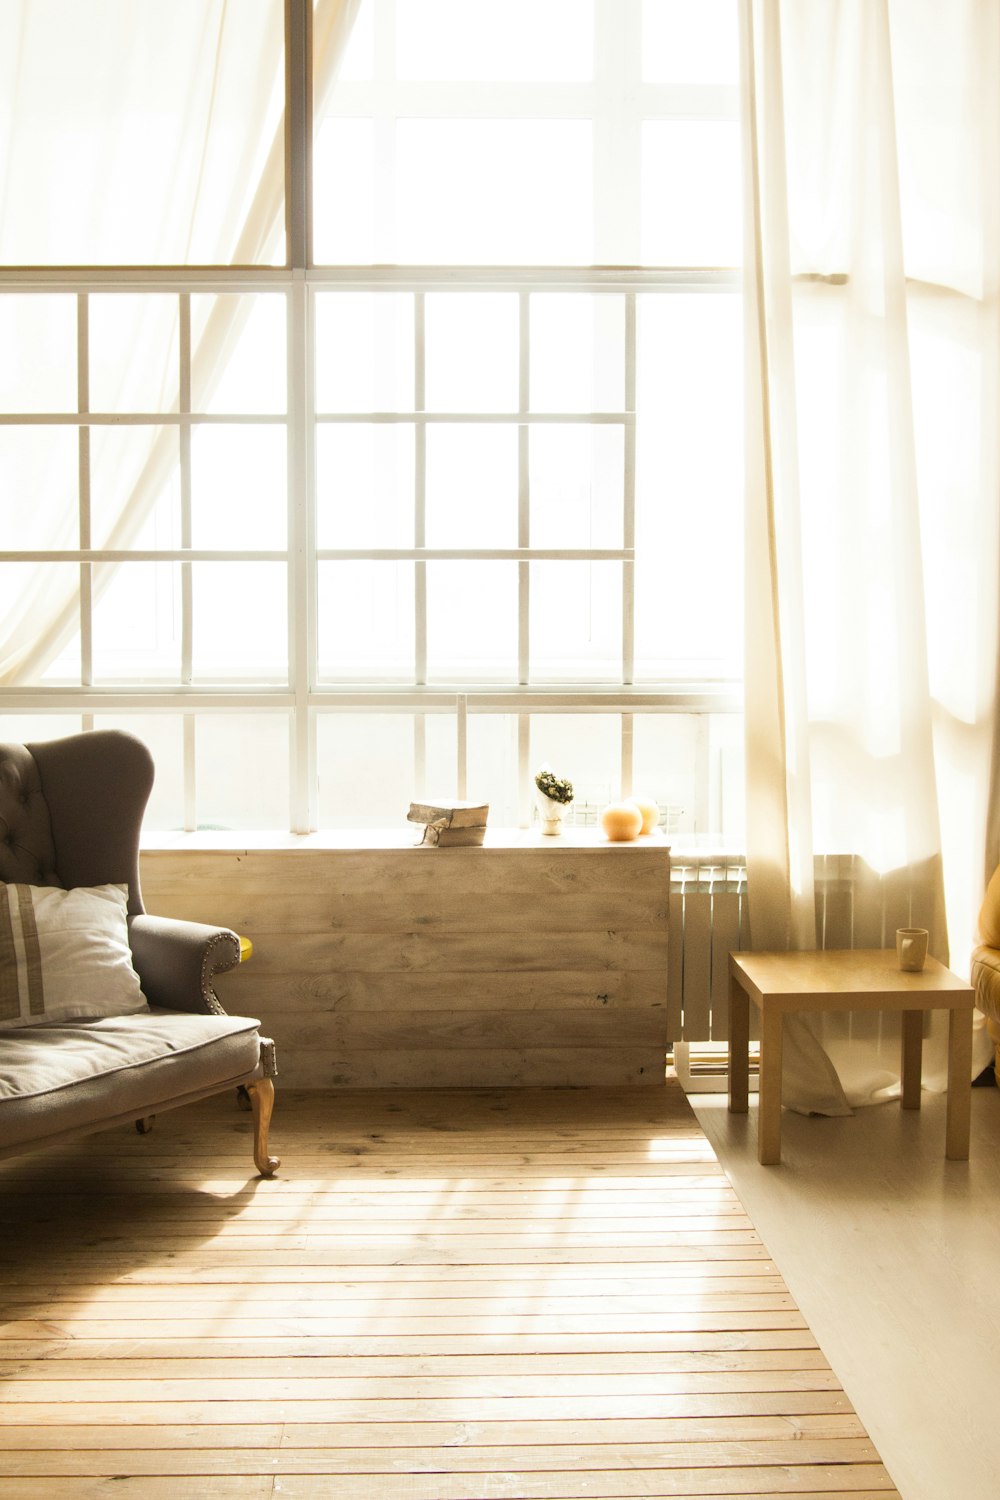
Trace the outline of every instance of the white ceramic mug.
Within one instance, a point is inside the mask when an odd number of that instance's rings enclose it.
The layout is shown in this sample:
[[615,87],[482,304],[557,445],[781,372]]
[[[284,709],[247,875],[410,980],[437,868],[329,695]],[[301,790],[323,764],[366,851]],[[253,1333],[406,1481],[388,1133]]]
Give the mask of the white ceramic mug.
[[899,970],[907,972],[918,972],[923,969],[927,953],[928,937],[928,930],[924,928],[909,927],[896,929],[896,949]]

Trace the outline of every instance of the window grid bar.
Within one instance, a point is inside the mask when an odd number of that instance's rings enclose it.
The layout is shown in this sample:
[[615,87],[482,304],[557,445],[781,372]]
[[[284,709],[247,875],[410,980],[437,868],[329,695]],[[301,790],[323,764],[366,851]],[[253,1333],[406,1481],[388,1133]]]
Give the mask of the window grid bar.
[[458,693],[455,700],[457,723],[456,727],[457,777],[458,799],[465,800],[468,795],[468,694]]
[[[427,683],[428,665],[427,569],[425,559],[415,560],[414,577],[414,633],[415,679],[418,684]],[[416,550],[425,551],[426,536],[427,466],[425,422],[418,422],[414,434],[414,544]],[[414,405],[422,412],[426,399],[426,309],[424,292],[416,291],[413,300],[414,330]]]
[[463,411],[457,412],[415,410],[411,412],[318,412],[315,420],[321,424],[383,424],[414,425],[418,428],[433,424],[565,425],[569,424],[626,426],[630,418],[627,412],[596,412],[592,413],[570,412],[532,412],[528,411],[490,412]]
[[531,719],[529,713],[519,712],[517,718],[518,786],[518,800],[519,826],[528,827],[532,820],[533,796],[533,769],[531,763]]
[[[81,560],[79,578],[79,614],[81,681],[83,686],[93,686],[93,568],[89,562]],[[78,434],[78,530],[81,547],[89,549],[92,541],[91,430],[88,423],[81,421]],[[77,401],[79,416],[85,417],[90,407],[89,352],[90,335],[88,294],[84,293],[77,296]]]
[[413,736],[414,793],[415,799],[424,799],[427,795],[426,752],[426,716],[418,713],[412,716]]
[[[182,548],[191,550],[193,541],[192,502],[191,431],[189,423],[182,423],[179,430],[180,492],[180,527]],[[191,340],[191,305],[189,292],[179,294],[179,409],[181,414],[190,413],[192,399]],[[193,581],[191,561],[183,561],[181,565],[181,681],[187,685],[193,681]]]
[[[606,293],[634,290],[739,291],[743,276],[738,268],[686,267],[398,265],[317,266],[295,269],[315,289],[376,291],[387,290],[509,291],[524,287],[530,290]],[[138,291],[176,293],[180,286],[194,293],[215,294],[230,292],[285,292],[293,273],[285,267],[195,266],[14,267],[0,265],[0,289],[22,294],[64,292],[71,295],[93,291],[125,295]]]
[[637,368],[636,322],[636,296],[631,293],[625,296],[625,403],[628,416],[624,431],[623,543],[629,556],[622,566],[622,678],[625,683],[632,683],[635,667],[635,569],[634,564],[636,493],[636,427],[635,423]]
[[[643,685],[630,689],[568,691],[557,686],[513,687],[488,684],[463,688],[467,714],[600,713],[677,713],[696,715],[742,712],[742,694],[737,684],[723,681],[690,685]],[[5,712],[99,713],[113,711],[155,712],[250,711],[285,713],[295,708],[295,697],[286,684],[218,688],[209,685],[192,690],[151,686],[147,680],[137,688],[133,684],[103,685],[99,688],[50,686],[4,691],[3,704]],[[321,713],[346,708],[354,711],[435,713],[456,711],[456,689],[445,685],[416,688],[411,684],[370,686],[360,683],[324,685],[310,692],[308,707]]]
[[285,0],[284,32],[285,54],[285,215],[286,264],[293,268],[304,268],[312,263],[312,137],[313,127],[312,70],[313,0]]
[[630,712],[623,712],[621,716],[621,748],[620,781],[621,795],[626,798],[631,796],[633,791],[634,752],[634,715]]
[[69,549],[0,551],[0,562],[74,562],[82,564],[98,563],[159,562],[224,562],[261,561],[288,562],[288,552],[283,550],[249,549],[238,551],[223,551],[216,549],[195,549],[167,548],[159,549],[138,548],[134,549]]
[[309,404],[312,393],[312,332],[311,299],[303,278],[294,281],[287,302],[288,416],[287,459],[289,545],[287,614],[289,638],[289,678],[295,705],[290,732],[292,754],[289,782],[291,824],[293,832],[308,832],[317,825],[315,725],[309,712],[309,693],[316,669],[313,622],[317,619],[314,586],[316,572],[314,523],[315,507],[314,431],[309,420]]
[[[624,549],[549,549],[543,548],[471,549],[423,548],[369,549],[323,549],[314,551],[319,561],[407,561],[420,562],[446,560],[461,561],[628,561],[633,555]],[[250,549],[226,551],[204,548],[77,549],[39,549],[0,550],[0,562],[18,563],[43,562],[97,563],[160,562],[288,562],[288,551],[273,549]]]
[[[518,549],[527,549],[530,544],[530,497],[529,434],[527,425],[522,421],[518,427]],[[518,683],[528,683],[530,670],[530,563],[523,559],[518,566]],[[530,308],[529,293],[523,290],[519,293],[518,326],[518,398],[519,414],[526,417],[530,406]]]
[[286,414],[249,414],[243,413],[221,414],[166,412],[160,413],[94,412],[80,413],[64,412],[0,414],[0,426],[44,426],[48,427],[71,426],[152,427],[159,428],[222,425],[284,426],[288,420]]
[[194,832],[197,828],[196,775],[196,720],[193,712],[186,712],[183,717],[183,819],[185,832]]

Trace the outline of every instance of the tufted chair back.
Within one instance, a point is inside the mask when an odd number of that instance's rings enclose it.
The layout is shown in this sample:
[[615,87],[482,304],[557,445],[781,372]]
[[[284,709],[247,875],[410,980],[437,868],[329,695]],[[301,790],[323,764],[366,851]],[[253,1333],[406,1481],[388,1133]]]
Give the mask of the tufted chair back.
[[0,743],[0,881],[67,887],[120,883],[129,886],[129,915],[144,911],[139,880],[139,842],[142,818],[153,782],[153,760],[147,748],[136,738],[118,730],[89,732],[32,744]]

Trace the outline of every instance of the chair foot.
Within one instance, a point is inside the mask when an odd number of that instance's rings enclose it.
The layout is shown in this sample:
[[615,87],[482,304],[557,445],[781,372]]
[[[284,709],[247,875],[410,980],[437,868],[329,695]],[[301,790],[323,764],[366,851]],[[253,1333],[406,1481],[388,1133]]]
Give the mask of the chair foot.
[[151,1116],[140,1118],[135,1121],[136,1132],[142,1135],[150,1134],[154,1126],[155,1116]]
[[265,1177],[272,1176],[280,1164],[280,1159],[268,1155],[267,1147],[269,1126],[274,1102],[274,1085],[270,1079],[261,1079],[246,1086],[249,1094],[254,1116],[254,1160],[260,1174]]

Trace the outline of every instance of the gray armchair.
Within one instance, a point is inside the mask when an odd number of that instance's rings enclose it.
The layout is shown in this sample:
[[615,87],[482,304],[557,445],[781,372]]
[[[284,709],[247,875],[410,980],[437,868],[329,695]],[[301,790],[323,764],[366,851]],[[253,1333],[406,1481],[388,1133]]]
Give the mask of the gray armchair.
[[[239,964],[240,939],[229,929],[149,915],[144,911],[139,878],[139,835],[154,773],[152,758],[140,740],[119,731],[96,731],[33,744],[0,744],[0,1158],[132,1121],[144,1132],[156,1114],[224,1090],[246,1090],[254,1115],[254,1160],[261,1175],[272,1176],[279,1162],[268,1154],[267,1138],[274,1097],[274,1049],[255,1019],[226,1015],[213,987],[214,976]],[[121,1011],[47,1015],[46,933],[37,937],[35,910],[63,901],[50,888],[90,896],[94,888],[125,887],[114,894],[125,907],[122,940],[125,968],[137,972],[142,991]],[[27,914],[19,927],[10,911]]]

